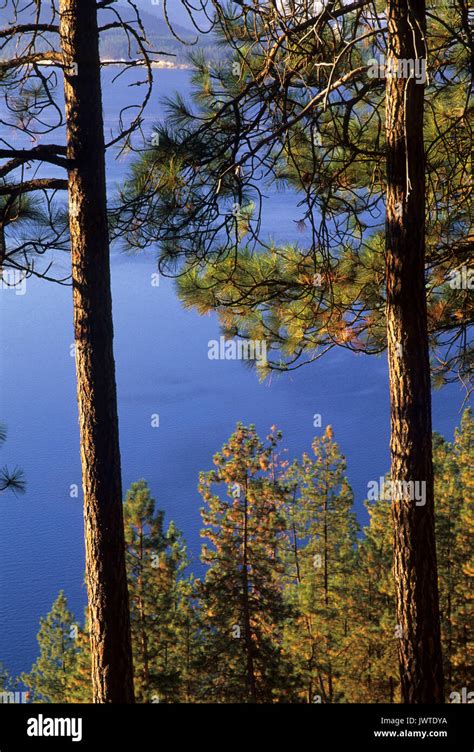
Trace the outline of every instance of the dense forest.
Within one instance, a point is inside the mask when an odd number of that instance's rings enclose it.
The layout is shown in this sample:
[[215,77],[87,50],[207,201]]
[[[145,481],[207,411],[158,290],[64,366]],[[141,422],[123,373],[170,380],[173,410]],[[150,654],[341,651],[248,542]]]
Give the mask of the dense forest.
[[[0,280],[12,273],[70,287],[82,478],[87,604],[84,620],[71,613],[63,590],[39,626],[39,656],[29,672],[13,678],[2,670],[3,692],[28,690],[29,701],[55,703],[375,703],[444,704],[468,693],[473,664],[471,601],[473,500],[472,344],[473,303],[472,162],[472,32],[466,0],[270,0],[263,2],[182,1],[183,26],[171,23],[164,1],[162,18],[131,0],[0,1]],[[156,273],[174,278],[177,297],[194,314],[214,316],[222,331],[223,350],[231,346],[263,382],[306,366],[317,377],[318,362],[333,351],[387,359],[386,397],[390,405],[390,465],[367,483],[367,523],[361,530],[343,452],[345,438],[326,425],[300,458],[288,457],[277,426],[263,439],[252,425],[241,423],[199,476],[204,543],[199,564],[192,561],[182,534],[163,514],[170,501],[140,479],[124,495],[115,359],[110,250],[134,256],[154,252]],[[145,120],[157,64],[177,51],[192,69],[190,94],[167,97],[164,117],[152,127]],[[298,199],[292,224],[308,233],[302,242],[279,243],[261,229],[267,191],[288,190]],[[464,412],[452,443],[433,432],[432,389],[458,383]],[[103,118],[103,59],[127,50],[118,76],[132,76],[125,104],[112,117]],[[19,469],[2,471],[0,492],[21,492],[25,481]],[[106,157],[112,154],[126,165],[117,189],[109,187]]]

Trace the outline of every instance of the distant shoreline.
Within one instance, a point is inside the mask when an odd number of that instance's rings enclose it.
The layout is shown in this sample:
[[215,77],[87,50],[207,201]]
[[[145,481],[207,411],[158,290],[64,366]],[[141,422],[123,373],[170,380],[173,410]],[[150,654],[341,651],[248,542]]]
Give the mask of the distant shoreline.
[[[167,70],[188,70],[192,69],[192,65],[188,63],[178,63],[167,60],[158,60],[150,63],[152,68]],[[127,66],[133,67],[132,61],[120,60],[115,60],[101,59],[101,65],[116,66]],[[139,63],[135,63],[135,67],[145,67],[145,61],[140,61]]]
[[[160,60],[149,63],[152,68],[164,70],[190,70],[194,67],[188,63],[177,63],[166,60]],[[137,61],[117,60],[103,59],[100,61],[101,66],[132,67],[145,67],[145,61]],[[41,61],[36,64],[40,67],[62,67],[60,64],[54,61]],[[10,59],[0,59],[0,67],[9,60]]]

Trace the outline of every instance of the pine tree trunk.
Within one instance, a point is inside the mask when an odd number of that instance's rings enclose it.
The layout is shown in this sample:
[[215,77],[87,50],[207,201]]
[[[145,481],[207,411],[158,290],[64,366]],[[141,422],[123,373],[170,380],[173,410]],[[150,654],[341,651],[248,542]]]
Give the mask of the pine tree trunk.
[[[402,699],[406,703],[443,703],[443,685],[434,522],[434,499],[432,454],[431,393],[425,284],[425,175],[423,130],[424,84],[399,76],[387,77],[386,89],[387,169],[387,223],[386,256],[388,357],[390,378],[392,481],[419,481],[424,483],[426,504],[422,506],[407,498],[393,502],[394,538],[394,567],[397,601],[397,619],[402,632],[399,647]],[[387,0],[389,35],[388,63],[393,59],[412,60],[425,57],[425,0]]]
[[122,505],[122,497],[113,339],[112,308],[110,282],[109,242],[106,207],[105,158],[100,77],[99,43],[96,0],[60,0],[60,32],[65,72],[65,103],[67,134],[67,156],[72,162],[69,171],[69,201],[77,381],[84,502],[86,561],[92,661],[93,698],[96,703],[118,703],[133,702],[133,678]]

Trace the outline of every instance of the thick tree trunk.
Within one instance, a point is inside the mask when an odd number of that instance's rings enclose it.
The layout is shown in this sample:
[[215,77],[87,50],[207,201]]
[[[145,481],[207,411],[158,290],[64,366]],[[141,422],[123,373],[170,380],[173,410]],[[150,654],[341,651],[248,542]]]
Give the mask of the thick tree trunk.
[[[390,376],[392,481],[423,482],[425,505],[415,502],[409,492],[393,501],[394,538],[394,566],[397,600],[397,613],[401,636],[399,643],[402,700],[407,703],[443,703],[443,685],[434,522],[434,499],[432,454],[431,393],[425,284],[425,176],[423,130],[424,85],[410,77],[395,75],[387,78],[386,87],[387,171],[387,223],[386,256],[388,354]],[[425,0],[388,0],[389,49],[387,61],[425,58]]]
[[99,42],[96,0],[60,0],[60,32],[65,72],[65,101],[67,132],[67,157],[72,160],[69,172],[69,199],[76,361],[84,502],[86,565],[91,639],[93,696],[96,703],[133,702],[133,679],[122,506],[122,496],[114,358],[109,249],[106,204],[105,159],[100,79]]

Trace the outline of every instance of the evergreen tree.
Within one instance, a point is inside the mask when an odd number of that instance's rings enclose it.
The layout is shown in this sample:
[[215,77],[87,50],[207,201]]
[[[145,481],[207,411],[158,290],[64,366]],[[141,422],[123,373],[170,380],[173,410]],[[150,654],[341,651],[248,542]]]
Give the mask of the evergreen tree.
[[131,610],[131,621],[135,676],[136,699],[141,702],[175,702],[187,697],[190,690],[190,668],[193,658],[193,611],[190,601],[190,580],[184,577],[184,571],[188,564],[186,548],[181,535],[172,521],[165,532],[163,525],[165,513],[155,510],[155,502],[145,481],[141,480],[131,486],[127,494],[124,506],[127,572]]
[[351,619],[351,638],[348,642],[344,672],[344,701],[351,702],[395,703],[400,701],[398,661],[397,653],[401,630],[396,620],[393,568],[393,547],[390,504],[386,500],[380,499],[373,502],[366,502],[370,522],[363,530],[363,535],[358,541],[355,565],[348,585]]
[[91,677],[91,652],[90,635],[88,619],[88,612],[86,607],[85,614],[84,627],[78,624],[77,628],[75,644],[76,652],[74,665],[68,676],[68,702],[75,704],[86,703],[88,704],[93,702],[93,691]]
[[215,470],[201,474],[199,488],[205,503],[201,513],[205,526],[201,535],[208,540],[202,550],[202,560],[207,567],[205,578],[198,585],[202,613],[204,653],[203,670],[204,676],[203,699],[207,701],[256,703],[290,699],[292,695],[292,679],[290,670],[282,655],[283,624],[289,612],[283,596],[284,547],[287,542],[284,508],[286,497],[285,487],[278,478],[278,459],[276,453],[281,434],[273,428],[265,442],[260,440],[254,426],[247,427],[239,423],[235,431],[214,458]]
[[472,470],[474,457],[473,442],[474,427],[472,412],[469,408],[464,412],[460,428],[455,431],[454,443],[450,443],[435,434],[435,449],[434,453],[435,467],[436,530],[439,565],[439,579],[445,680],[448,691],[458,691],[469,684],[469,678],[472,674],[474,661],[474,650],[470,636],[473,620],[471,592],[474,573],[472,554],[472,543],[474,532],[473,510],[474,502]]
[[469,687],[474,671],[474,643],[472,637],[474,622],[473,600],[474,554],[473,550],[474,532],[474,423],[472,409],[467,409],[463,416],[460,430],[455,433],[454,450],[459,478],[462,503],[454,546],[454,555],[456,571],[453,587],[453,652],[452,661],[454,669],[454,676],[457,687]]
[[[194,604],[192,579],[183,575],[188,562],[186,548],[179,532],[172,523],[163,530],[163,512],[155,512],[155,502],[145,481],[138,481],[129,488],[124,505],[127,571],[131,610],[132,639],[135,674],[134,678],[137,700],[143,703],[192,701],[196,679],[194,668],[197,646],[197,616]],[[27,686],[32,686],[37,696],[44,695],[47,701],[63,701],[79,703],[92,701],[90,628],[87,608],[84,627],[73,623],[73,616],[68,612],[65,596],[61,592],[49,615],[43,620],[39,635],[40,655],[31,672],[24,679]],[[42,675],[55,680],[60,689],[50,689]]]
[[21,681],[31,692],[32,702],[52,703],[71,702],[70,685],[71,676],[76,670],[78,649],[77,640],[79,628],[74,619],[73,614],[69,611],[66,596],[61,590],[49,614],[40,620],[40,629],[37,638],[40,650],[40,654],[29,673],[21,675]]
[[286,471],[285,480],[292,492],[291,502],[287,506],[290,541],[287,597],[294,613],[285,628],[285,646],[297,671],[300,698],[308,702],[338,702],[343,695],[345,687],[344,668],[349,644],[354,637],[354,626],[350,609],[351,595],[351,578],[356,563],[355,552],[357,524],[353,510],[353,495],[345,476],[346,462],[333,438],[332,429],[328,426],[323,437],[315,439],[312,446],[313,456],[305,454],[300,462],[296,461]]

